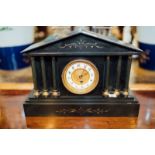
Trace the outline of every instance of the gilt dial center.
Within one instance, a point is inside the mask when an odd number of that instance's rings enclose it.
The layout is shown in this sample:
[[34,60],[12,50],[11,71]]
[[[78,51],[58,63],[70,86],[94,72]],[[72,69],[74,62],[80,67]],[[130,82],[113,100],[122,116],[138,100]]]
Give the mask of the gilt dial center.
[[88,82],[90,78],[90,75],[88,71],[84,69],[80,68],[75,70],[74,70],[71,76],[72,79],[74,83],[79,84],[77,85],[81,85],[84,84]]

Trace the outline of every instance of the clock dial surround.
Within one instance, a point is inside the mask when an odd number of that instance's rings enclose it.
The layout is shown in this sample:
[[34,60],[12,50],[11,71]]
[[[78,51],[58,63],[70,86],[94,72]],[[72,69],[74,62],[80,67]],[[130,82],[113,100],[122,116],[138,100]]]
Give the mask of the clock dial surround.
[[97,85],[99,81],[99,73],[97,68],[91,61],[83,59],[77,59],[68,63],[63,70],[62,75],[62,80],[63,84],[67,90],[71,92],[71,93],[78,94],[86,94],[94,90]]

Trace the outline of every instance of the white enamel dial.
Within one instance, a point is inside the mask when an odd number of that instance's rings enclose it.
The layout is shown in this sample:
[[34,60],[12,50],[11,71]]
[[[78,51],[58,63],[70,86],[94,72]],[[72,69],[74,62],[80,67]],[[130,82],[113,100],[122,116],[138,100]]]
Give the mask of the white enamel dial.
[[65,87],[71,92],[77,94],[84,94],[88,93],[94,89],[98,83],[99,78],[99,74],[97,69],[95,65],[89,61],[87,60],[81,59],[77,59],[79,60],[75,60],[66,65],[66,66],[63,71],[62,76],[62,80]]

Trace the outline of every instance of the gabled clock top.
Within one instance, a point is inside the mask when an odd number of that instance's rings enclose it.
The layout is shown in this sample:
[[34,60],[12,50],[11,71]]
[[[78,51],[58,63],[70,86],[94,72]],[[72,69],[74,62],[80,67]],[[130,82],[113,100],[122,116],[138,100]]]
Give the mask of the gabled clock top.
[[[83,31],[74,31],[64,37],[60,38],[56,38],[50,37],[38,43],[36,43],[32,45],[25,49],[22,53],[26,54],[27,55],[79,55],[77,54],[84,55],[90,55],[88,54],[95,55],[127,55],[138,54],[143,51],[129,44],[126,44],[121,41],[104,36],[90,31],[86,31],[82,30]],[[74,49],[74,53],[72,52]]]

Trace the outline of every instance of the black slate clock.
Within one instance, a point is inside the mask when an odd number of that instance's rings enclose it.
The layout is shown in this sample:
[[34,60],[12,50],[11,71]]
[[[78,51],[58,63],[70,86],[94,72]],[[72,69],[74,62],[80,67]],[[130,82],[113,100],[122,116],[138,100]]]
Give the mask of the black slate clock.
[[32,45],[23,51],[23,54],[31,58],[34,87],[34,89],[24,104],[24,109],[26,116],[97,116],[138,116],[139,105],[136,99],[129,94],[129,89],[128,89],[131,64],[133,54],[141,54],[141,50],[130,45],[126,45],[119,41],[113,40],[95,33],[87,31],[75,31],[65,37],[57,39],[47,39],[41,42]]

